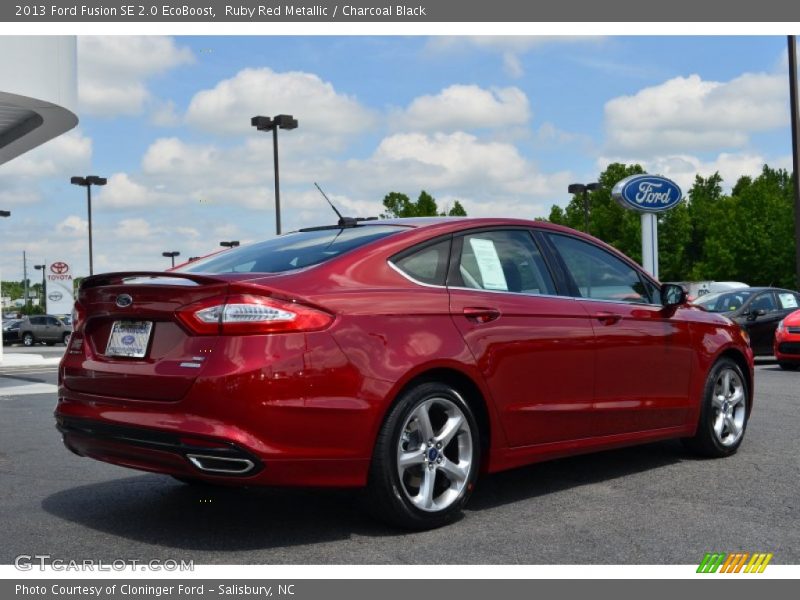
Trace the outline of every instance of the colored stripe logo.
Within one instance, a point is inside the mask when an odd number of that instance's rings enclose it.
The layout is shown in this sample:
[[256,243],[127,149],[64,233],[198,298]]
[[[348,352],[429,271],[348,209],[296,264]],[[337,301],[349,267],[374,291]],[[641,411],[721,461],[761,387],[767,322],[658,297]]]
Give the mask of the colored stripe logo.
[[703,558],[697,569],[696,573],[724,573],[728,574],[735,573],[763,573],[769,563],[773,557],[773,553],[734,553],[730,554],[724,553],[706,553]]

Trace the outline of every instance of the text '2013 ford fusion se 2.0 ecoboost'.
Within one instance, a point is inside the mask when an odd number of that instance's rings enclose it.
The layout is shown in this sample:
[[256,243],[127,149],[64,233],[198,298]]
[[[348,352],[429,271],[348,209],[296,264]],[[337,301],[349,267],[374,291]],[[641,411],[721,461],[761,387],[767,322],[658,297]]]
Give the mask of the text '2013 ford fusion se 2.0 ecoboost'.
[[728,318],[688,304],[683,287],[656,282],[635,263],[596,238],[556,225],[513,219],[432,218],[367,221],[341,219],[338,225],[311,228],[212,255],[165,272],[108,273],[84,279],[75,307],[74,331],[61,364],[57,424],[67,447],[77,454],[128,467],[170,475],[183,481],[251,485],[366,487],[365,502],[379,517],[409,529],[440,526],[459,515],[480,475],[561,456],[679,437],[690,449],[715,458],[733,454],[741,444],[753,402],[753,356],[745,333]]

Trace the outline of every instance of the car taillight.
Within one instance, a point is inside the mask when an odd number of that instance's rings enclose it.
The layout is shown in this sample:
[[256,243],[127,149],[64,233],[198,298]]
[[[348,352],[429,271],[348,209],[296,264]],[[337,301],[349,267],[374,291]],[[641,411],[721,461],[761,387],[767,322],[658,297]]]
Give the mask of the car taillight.
[[333,316],[325,312],[299,303],[252,295],[236,295],[225,298],[216,298],[203,301],[179,309],[176,314],[179,320],[193,332],[200,335],[244,335],[288,332],[311,331],[326,328],[333,320]]
[[72,315],[72,324],[73,332],[77,332],[81,330],[85,317],[85,311],[83,307],[80,303],[76,301],[73,306]]

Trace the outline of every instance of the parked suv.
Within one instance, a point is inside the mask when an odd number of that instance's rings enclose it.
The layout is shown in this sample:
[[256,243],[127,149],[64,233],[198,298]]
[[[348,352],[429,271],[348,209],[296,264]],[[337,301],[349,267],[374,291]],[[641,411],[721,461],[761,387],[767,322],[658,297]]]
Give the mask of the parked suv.
[[26,346],[32,346],[36,343],[40,342],[49,345],[53,345],[60,342],[67,344],[73,329],[56,316],[48,315],[35,315],[22,318],[19,328],[19,340]]

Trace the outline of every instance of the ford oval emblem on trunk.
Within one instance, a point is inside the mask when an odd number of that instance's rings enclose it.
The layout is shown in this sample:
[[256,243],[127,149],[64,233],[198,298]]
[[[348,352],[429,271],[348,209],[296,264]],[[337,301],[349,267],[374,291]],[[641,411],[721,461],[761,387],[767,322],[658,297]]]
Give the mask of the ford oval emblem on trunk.
[[618,182],[612,190],[612,197],[625,208],[641,212],[662,212],[675,207],[682,199],[682,190],[672,181],[665,177],[643,174],[628,177]]
[[116,306],[120,308],[125,308],[131,306],[133,302],[133,300],[131,296],[127,294],[122,294],[116,297]]

